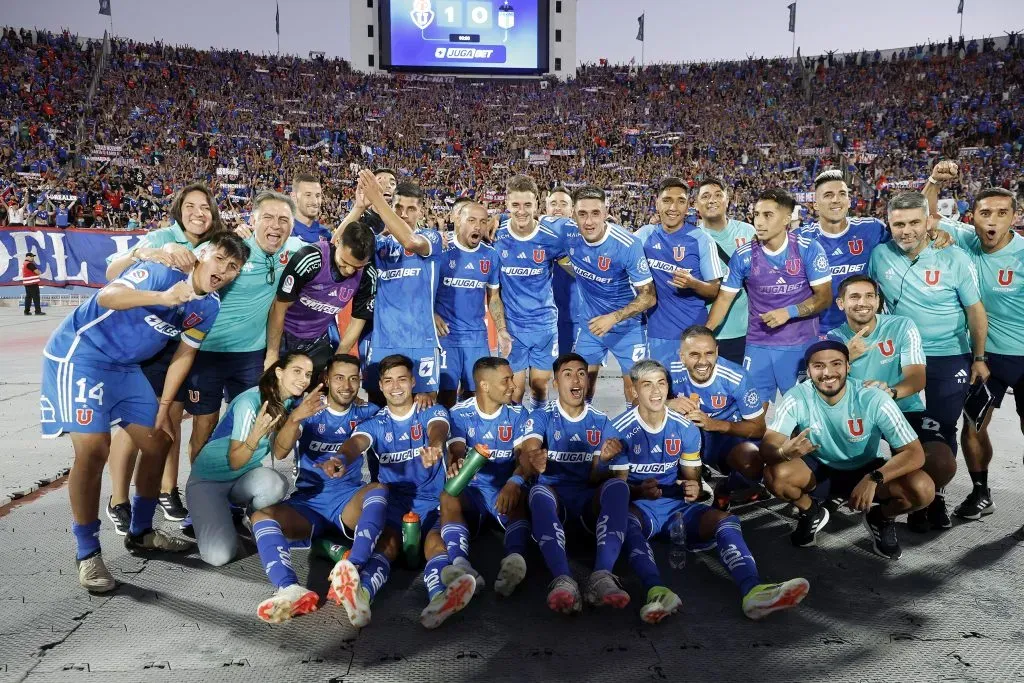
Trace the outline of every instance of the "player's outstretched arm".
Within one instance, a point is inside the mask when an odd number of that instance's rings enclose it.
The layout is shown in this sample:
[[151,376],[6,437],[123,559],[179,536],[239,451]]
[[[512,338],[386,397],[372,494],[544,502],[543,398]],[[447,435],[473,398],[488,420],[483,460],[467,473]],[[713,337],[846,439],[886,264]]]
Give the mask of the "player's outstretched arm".
[[715,298],[708,316],[707,327],[713,331],[722,325],[737,295],[737,292],[720,288],[718,293]]
[[191,299],[194,293],[192,286],[188,281],[181,281],[164,291],[138,290],[116,282],[109,284],[101,290],[97,297],[97,304],[111,310],[127,310],[133,308],[147,306],[161,306],[170,307],[185,303]]
[[364,319],[352,317],[346,327],[336,351],[338,353],[347,353],[355,346],[366,323]]
[[278,298],[273,303],[268,314],[267,331],[267,342],[264,371],[278,360],[282,335],[283,335],[285,315],[293,302],[289,301],[284,301]]
[[430,254],[432,247],[430,243],[426,238],[416,234],[394,211],[385,198],[378,182],[370,170],[363,169],[359,175],[358,187],[384,222],[391,233],[403,248],[424,257]]

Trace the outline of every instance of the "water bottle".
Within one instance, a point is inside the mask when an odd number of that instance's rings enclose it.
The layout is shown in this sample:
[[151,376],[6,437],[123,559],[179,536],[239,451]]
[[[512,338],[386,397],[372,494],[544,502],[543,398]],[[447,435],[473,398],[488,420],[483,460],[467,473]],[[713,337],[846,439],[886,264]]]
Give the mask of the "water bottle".
[[339,539],[325,537],[321,537],[314,540],[311,546],[312,553],[318,556],[336,563],[348,555],[350,549],[348,545],[337,542]]
[[669,554],[669,560],[670,566],[674,569],[681,569],[685,567],[686,563],[687,544],[685,520],[682,512],[676,512],[671,521],[669,528],[669,535],[671,543],[671,548]]
[[458,474],[446,481],[444,491],[454,498],[460,496],[470,482],[489,460],[490,452],[487,446],[483,444],[479,444],[469,449]]
[[421,521],[418,514],[410,511],[403,516],[402,523],[402,548],[403,554],[407,567],[414,569],[419,567],[421,554],[420,550],[421,532]]

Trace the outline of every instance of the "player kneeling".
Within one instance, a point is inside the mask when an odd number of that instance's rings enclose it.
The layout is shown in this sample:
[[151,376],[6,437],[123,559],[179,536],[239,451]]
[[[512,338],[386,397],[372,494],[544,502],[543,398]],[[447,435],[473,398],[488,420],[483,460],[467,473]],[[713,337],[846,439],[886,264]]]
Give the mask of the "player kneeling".
[[475,575],[478,589],[482,587],[482,580],[468,562],[469,534],[466,519],[471,518],[479,529],[488,515],[496,520],[505,531],[505,554],[495,584],[495,590],[502,596],[510,595],[526,575],[525,553],[530,532],[521,466],[517,464],[522,428],[527,416],[523,408],[511,402],[515,388],[514,375],[507,360],[497,357],[485,357],[476,361],[473,368],[476,396],[455,405],[451,412],[451,435],[448,442],[449,456],[457,469],[461,467],[470,445],[488,452],[488,460],[457,497],[444,492],[441,496],[442,536],[454,567]]
[[[381,560],[370,563],[372,552],[383,527],[387,503],[387,489],[379,483],[362,483],[362,455],[338,476],[329,476],[321,466],[335,455],[357,425],[377,412],[377,405],[354,405],[360,386],[359,360],[352,356],[340,353],[330,359],[326,368],[327,400],[323,403],[319,385],[292,411],[274,441],[275,457],[285,457],[297,444],[298,472],[295,492],[286,500],[252,514],[252,531],[265,571],[277,590],[273,596],[260,604],[257,611],[260,618],[271,623],[278,623],[315,610],[319,601],[318,594],[300,585],[292,567],[289,546],[331,531],[340,531],[352,544],[349,561],[363,568],[372,584]],[[340,602],[332,587],[327,598]],[[369,620],[368,611],[358,619]]]
[[534,533],[546,564],[554,576],[546,602],[552,610],[568,614],[581,611],[581,598],[578,585],[571,575],[566,554],[563,521],[568,517],[578,518],[586,528],[594,530],[597,542],[595,564],[586,589],[587,603],[624,608],[631,599],[612,572],[622,546],[629,506],[629,489],[625,480],[629,465],[619,456],[621,449],[617,441],[604,442],[613,428],[605,415],[586,402],[588,379],[587,361],[576,353],[567,353],[558,357],[553,364],[554,382],[559,398],[531,413],[524,427],[521,461],[529,473],[538,473],[538,483],[530,489],[529,503]]
[[682,415],[666,408],[670,385],[669,372],[657,361],[645,360],[637,363],[630,371],[637,406],[614,418],[611,439],[619,440],[629,461],[629,483],[633,504],[626,531],[625,542],[630,564],[648,590],[646,604],[641,610],[641,618],[647,623],[656,623],[678,610],[681,604],[679,597],[663,585],[647,539],[667,532],[677,514],[681,514],[689,539],[698,539],[698,545],[716,542],[720,560],[741,591],[743,612],[751,619],[759,619],[771,613],[796,606],[806,595],[810,586],[804,578],[797,578],[778,584],[762,584],[754,559],[743,538],[738,517],[694,501],[700,493],[700,430]]
[[[918,437],[889,393],[849,377],[849,350],[841,341],[827,340],[811,344],[805,355],[810,381],[795,386],[785,394],[762,441],[761,452],[766,464],[765,482],[774,495],[794,503],[800,513],[790,540],[798,547],[814,546],[817,533],[828,523],[829,511],[820,504],[830,498],[846,498],[851,509],[864,512],[864,524],[871,535],[875,554],[895,560],[902,555],[895,528],[896,516],[926,507],[936,495],[933,481],[922,469],[926,457]],[[882,437],[888,442],[893,454],[887,459],[879,447]]]
[[403,517],[411,511],[419,517],[421,529],[428,530],[422,546],[426,564],[423,578],[431,601],[421,613],[421,623],[428,628],[435,628],[466,606],[474,594],[476,583],[473,574],[453,572],[439,528],[439,506],[446,470],[442,450],[449,432],[448,412],[439,404],[422,409],[413,402],[413,363],[408,357],[396,354],[384,357],[379,364],[379,387],[387,403],[386,409],[360,424],[342,446],[339,453],[320,465],[329,475],[339,477],[354,468],[361,455],[373,446],[377,481],[388,488],[384,527],[375,552],[365,565],[353,554],[337,563],[331,574],[331,591],[345,608],[353,626],[361,627],[370,623],[370,601],[386,581],[402,546]]

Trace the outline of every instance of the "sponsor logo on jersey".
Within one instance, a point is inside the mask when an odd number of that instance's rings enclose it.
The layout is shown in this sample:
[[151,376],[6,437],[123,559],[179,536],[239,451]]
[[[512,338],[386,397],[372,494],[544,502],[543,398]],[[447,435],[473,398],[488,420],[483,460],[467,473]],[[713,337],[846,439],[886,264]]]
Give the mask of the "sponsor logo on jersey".
[[938,285],[940,280],[941,274],[941,270],[926,270],[924,278],[925,283],[930,286],[934,286]]
[[815,268],[823,271],[829,268],[829,263],[827,258],[823,253],[815,259],[814,264]]
[[140,268],[136,268],[126,273],[124,277],[128,280],[137,284],[141,283],[149,277],[149,273],[147,270]]
[[1015,271],[1011,270],[999,269],[997,279],[998,284],[1005,287],[1011,285]]
[[669,462],[645,463],[634,464],[630,463],[629,467],[631,472],[638,475],[652,475],[663,474],[672,470],[678,466],[677,462],[673,461]]
[[678,456],[681,450],[681,439],[665,439],[664,443],[665,451],[668,455],[674,457]]
[[288,275],[283,280],[281,288],[284,293],[291,293],[294,287],[295,281],[293,275]]
[[686,248],[683,246],[673,246],[673,256],[676,261],[681,261],[685,258],[686,252]]
[[859,239],[853,239],[848,241],[849,250],[851,255],[858,255],[862,253],[864,249],[864,244],[863,240],[858,238]]
[[856,437],[862,436],[864,432],[863,422],[861,418],[857,418],[853,419],[848,419],[847,422],[848,430],[851,436]]
[[888,357],[892,356],[895,352],[893,340],[889,339],[876,343],[880,352],[883,356]]
[[180,332],[179,328],[176,326],[166,322],[158,316],[154,314],[150,314],[145,317],[144,321],[156,331],[166,336],[171,337],[177,336]]
[[299,302],[311,310],[315,312],[323,313],[332,315],[338,313],[341,309],[340,307],[302,295],[299,300]]

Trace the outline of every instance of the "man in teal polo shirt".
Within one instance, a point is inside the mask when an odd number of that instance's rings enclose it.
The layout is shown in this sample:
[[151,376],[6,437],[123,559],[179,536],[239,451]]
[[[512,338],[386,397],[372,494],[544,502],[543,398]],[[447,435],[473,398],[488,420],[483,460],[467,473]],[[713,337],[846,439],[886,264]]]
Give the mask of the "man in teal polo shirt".
[[956,426],[970,386],[977,380],[986,381],[990,373],[986,363],[987,316],[981,300],[976,273],[966,253],[955,246],[936,251],[929,242],[927,199],[919,192],[904,192],[891,199],[888,205],[888,222],[894,239],[875,247],[869,263],[869,275],[877,282],[890,313],[911,318],[920,331],[927,364],[925,398],[924,441],[942,441],[950,451],[933,447],[929,450],[925,469],[940,492],[925,515],[915,515],[910,528],[925,532],[928,528],[945,529],[952,526],[941,490],[954,476],[956,468]]
[[[1004,188],[992,187],[981,191],[975,197],[973,211],[974,226],[951,220],[944,220],[939,224],[952,234],[958,246],[967,253],[978,275],[981,299],[988,316],[988,331],[986,347],[991,374],[987,383],[998,408],[1008,388],[1013,387],[1017,413],[1024,433],[1024,279],[1024,240],[1012,230],[1018,200],[1013,192]],[[961,518],[974,520],[995,511],[988,485],[988,468],[993,456],[993,446],[986,431],[991,414],[978,432],[965,422],[960,436],[973,489],[953,514]],[[924,192],[929,201],[932,216],[937,215],[937,203],[940,186],[957,178],[960,170],[953,161],[941,161],[936,164]]]
[[295,207],[293,200],[288,196],[274,192],[264,192],[254,200],[252,219],[256,229],[244,242],[250,247],[251,255],[234,282],[222,291],[220,314],[197,356],[186,383],[186,410],[193,415],[193,428],[190,443],[190,459],[196,457],[216,426],[222,401],[231,401],[240,393],[256,385],[263,371],[266,353],[268,314],[276,293],[278,280],[288,261],[289,254],[303,247],[304,243],[291,237]]
[[[700,227],[709,234],[716,244],[719,258],[723,266],[723,273],[727,274],[729,263],[736,249],[754,239],[755,233],[753,225],[727,216],[728,200],[728,188],[722,179],[706,178],[699,182],[695,204],[701,218]],[[716,335],[719,356],[742,366],[745,354],[748,313],[748,301],[746,292],[741,290]]]
[[[864,512],[864,523],[871,536],[875,553],[894,560],[902,555],[895,529],[896,516],[926,507],[934,497],[934,483],[921,469],[926,459],[920,441],[890,395],[878,387],[867,387],[862,381],[849,377],[849,351],[845,345],[832,339],[812,343],[805,356],[809,379],[785,393],[762,441],[761,454],[767,465],[763,478],[774,495],[792,502],[800,511],[791,539],[799,548],[816,544],[816,534],[828,523],[829,512],[821,503],[831,498],[846,498],[851,509]],[[887,458],[879,446],[884,438],[892,454]]]

